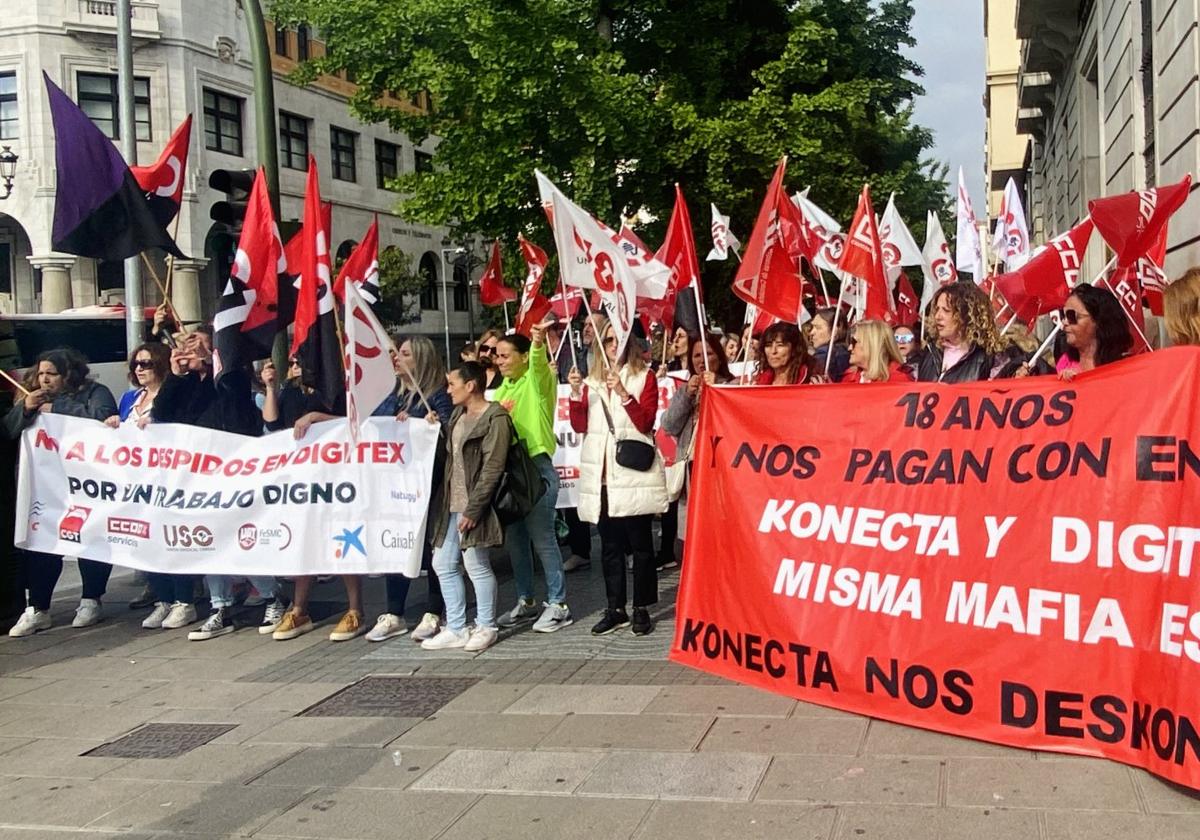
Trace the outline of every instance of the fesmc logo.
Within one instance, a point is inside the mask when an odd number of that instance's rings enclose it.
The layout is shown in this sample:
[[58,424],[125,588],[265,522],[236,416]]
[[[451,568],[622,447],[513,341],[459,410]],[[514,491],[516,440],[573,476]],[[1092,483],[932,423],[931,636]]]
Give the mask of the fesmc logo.
[[179,550],[212,550],[214,537],[211,529],[202,525],[193,526],[183,525],[163,525],[163,531],[164,541],[167,547]]
[[276,527],[259,528],[251,522],[241,525],[238,531],[238,545],[243,551],[248,551],[258,546],[268,547],[275,546],[281,551],[287,548],[291,544],[292,532],[288,525],[281,523]]
[[91,509],[73,504],[66,512],[59,524],[59,539],[77,543],[81,542],[81,531],[90,516]]

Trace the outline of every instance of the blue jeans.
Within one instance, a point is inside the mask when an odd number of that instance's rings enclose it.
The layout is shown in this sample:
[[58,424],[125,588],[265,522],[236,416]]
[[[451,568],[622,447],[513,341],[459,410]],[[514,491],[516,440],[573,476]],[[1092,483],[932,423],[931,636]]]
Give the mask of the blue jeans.
[[536,551],[542,563],[547,589],[547,601],[552,604],[565,604],[566,596],[562,558],[555,531],[555,517],[559,478],[549,455],[540,454],[533,458],[547,488],[543,496],[524,520],[508,526],[505,533],[505,546],[512,563],[518,597],[527,600],[533,600],[533,570],[532,551]]
[[433,560],[433,568],[440,584],[445,603],[447,627],[458,632],[466,628],[466,595],[459,558],[461,554],[476,594],[477,605],[476,626],[494,628],[497,587],[496,578],[490,562],[490,549],[486,547],[475,547],[460,549],[460,536],[458,530],[459,514],[450,512],[447,530],[442,546],[436,550]]
[[277,597],[278,585],[276,580],[273,576],[255,577],[220,575],[206,575],[205,580],[209,590],[212,607],[215,609],[233,606],[235,602],[233,591],[233,586],[236,581],[246,578],[262,597],[269,601]]
[[151,572],[147,574],[149,584],[155,596],[155,601],[169,604],[178,603],[192,604],[194,600],[194,576],[190,575]]

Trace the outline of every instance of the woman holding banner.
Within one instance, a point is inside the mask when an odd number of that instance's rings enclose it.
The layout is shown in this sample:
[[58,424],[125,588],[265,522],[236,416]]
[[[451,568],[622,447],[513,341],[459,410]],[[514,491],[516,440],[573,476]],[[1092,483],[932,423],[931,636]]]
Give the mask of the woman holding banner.
[[597,524],[608,605],[600,621],[592,629],[593,635],[604,635],[632,623],[626,611],[627,593],[624,557],[626,543],[633,550],[633,633],[645,636],[654,629],[647,608],[657,602],[657,583],[651,527],[653,516],[668,511],[665,469],[652,437],[658,403],[657,379],[631,341],[619,356],[616,332],[605,318],[597,319],[598,341],[593,345],[587,380],[575,369],[570,376],[570,417],[573,430],[583,435],[579,487],[579,519]]
[[[466,362],[447,376],[447,389],[455,407],[450,421],[443,478],[436,488],[430,509],[430,526],[436,553],[432,563],[446,600],[446,627],[421,643],[424,650],[461,649],[471,652],[482,651],[496,642],[498,635],[495,619],[497,585],[489,554],[492,547],[504,544],[504,531],[491,503],[505,469],[509,446],[515,432],[511,419],[502,407],[485,399],[486,369],[476,362]],[[476,593],[477,611],[475,625],[468,630],[466,619],[466,596],[460,557]]]
[[[392,416],[399,420],[411,418],[428,419],[427,401],[444,432],[455,408],[448,393],[445,368],[432,342],[423,335],[397,341],[398,348],[392,359],[397,378],[397,390],[374,411],[374,416]],[[364,636],[368,642],[380,642],[403,635],[409,631],[404,618],[411,580],[401,573],[385,574],[386,611],[377,618],[375,626]],[[441,628],[441,616],[446,607],[439,579],[432,571],[434,531],[427,527],[422,552],[421,568],[426,571],[428,594],[425,612],[412,634],[412,640],[419,643],[436,636]],[[435,456],[431,492],[441,488],[445,466],[444,453],[440,451]],[[477,362],[487,377],[488,368]]]
[[762,385],[787,385],[825,382],[823,371],[809,352],[806,340],[796,324],[781,322],[769,326],[762,334],[760,359],[755,384]]
[[891,327],[881,320],[865,320],[855,324],[848,344],[850,366],[840,381],[846,383],[911,382],[913,377],[905,365]]
[[995,322],[992,307],[987,295],[972,282],[959,280],[942,286],[935,292],[925,330],[931,338],[929,344],[915,364],[917,381],[955,383],[988,380],[995,363],[993,358],[1003,347]]
[[[70,348],[59,348],[42,353],[36,360],[34,386],[24,397],[19,397],[4,419],[4,430],[14,440],[43,413],[54,413],[103,421],[117,413],[117,404],[108,388],[88,378],[89,368],[82,355]],[[62,572],[63,562],[60,555],[23,550],[23,567],[28,595],[27,608],[9,632],[9,637],[23,637],[51,628],[50,605],[54,589]],[[112,568],[108,563],[79,558],[78,565],[82,582],[82,596],[71,626],[83,628],[96,624],[101,619],[101,603]]]
[[1063,330],[1066,340],[1066,348],[1057,368],[1060,378],[1068,382],[1079,374],[1124,358],[1133,347],[1133,339],[1123,307],[1111,291],[1082,283],[1074,289],[1063,305]]
[[1169,338],[1174,345],[1200,345],[1200,268],[1192,268],[1167,287],[1163,295],[1163,303],[1164,317]]
[[[669,494],[676,489],[672,484],[672,477],[678,482],[677,532],[686,535],[688,489],[690,482],[690,463],[694,450],[696,425],[699,417],[699,401],[704,386],[731,383],[734,378],[730,371],[727,357],[719,352],[722,347],[715,335],[710,334],[703,340],[695,339],[687,358],[687,370],[689,377],[686,386],[677,389],[661,420],[661,429],[674,437],[677,443],[676,466],[672,468],[676,475],[668,474]],[[704,355],[706,351],[708,358],[706,367]]]

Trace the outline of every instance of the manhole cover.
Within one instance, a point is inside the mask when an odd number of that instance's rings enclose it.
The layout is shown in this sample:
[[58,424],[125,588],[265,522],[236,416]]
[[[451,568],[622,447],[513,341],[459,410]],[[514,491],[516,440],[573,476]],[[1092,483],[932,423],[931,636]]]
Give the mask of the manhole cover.
[[343,689],[302,712],[300,716],[339,717],[428,717],[454,698],[478,682],[476,678],[400,677],[367,677]]
[[237,724],[161,724],[150,723],[115,741],[104,744],[83,754],[85,756],[125,758],[172,758],[180,756],[234,729]]

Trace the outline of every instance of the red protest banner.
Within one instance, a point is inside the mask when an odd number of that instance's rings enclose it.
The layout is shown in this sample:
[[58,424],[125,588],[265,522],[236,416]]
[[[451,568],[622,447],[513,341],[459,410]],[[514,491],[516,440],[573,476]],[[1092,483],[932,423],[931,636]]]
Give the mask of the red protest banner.
[[[1052,377],[957,386],[884,384],[709,389],[703,402],[689,503],[687,546],[671,660],[803,700],[906,724],[1021,747],[1107,757],[1200,789],[1200,700],[1193,689],[1200,667],[1200,458],[1200,414],[1193,409],[1200,378],[1200,348],[1175,348],[1114,364],[1065,383]],[[825,423],[796,423],[798,416],[838,419]]]

